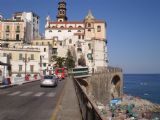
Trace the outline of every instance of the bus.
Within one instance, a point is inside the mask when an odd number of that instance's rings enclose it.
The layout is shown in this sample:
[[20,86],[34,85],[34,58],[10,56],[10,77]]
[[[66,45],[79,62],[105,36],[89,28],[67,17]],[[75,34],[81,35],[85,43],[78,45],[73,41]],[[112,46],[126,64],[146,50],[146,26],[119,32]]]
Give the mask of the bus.
[[67,71],[67,69],[63,67],[64,68],[56,68],[55,71],[55,75],[60,79],[66,79],[64,78],[68,76]]

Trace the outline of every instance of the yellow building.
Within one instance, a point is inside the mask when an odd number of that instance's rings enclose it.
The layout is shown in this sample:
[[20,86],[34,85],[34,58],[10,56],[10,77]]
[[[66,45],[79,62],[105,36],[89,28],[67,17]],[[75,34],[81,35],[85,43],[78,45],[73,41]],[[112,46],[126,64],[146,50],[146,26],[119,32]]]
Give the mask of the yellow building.
[[13,77],[16,76],[20,76],[24,77],[26,73],[27,74],[33,75],[35,74],[39,74],[40,68],[40,50],[36,48],[31,48],[33,49],[27,48],[0,48],[0,56],[3,57],[9,57],[8,62],[10,65],[11,63],[11,68],[10,75],[8,75]]
[[0,43],[3,44],[5,43],[5,45],[7,44],[22,43],[23,43],[24,39],[25,27],[25,22],[23,20],[19,20],[5,19],[1,19],[0,22]]

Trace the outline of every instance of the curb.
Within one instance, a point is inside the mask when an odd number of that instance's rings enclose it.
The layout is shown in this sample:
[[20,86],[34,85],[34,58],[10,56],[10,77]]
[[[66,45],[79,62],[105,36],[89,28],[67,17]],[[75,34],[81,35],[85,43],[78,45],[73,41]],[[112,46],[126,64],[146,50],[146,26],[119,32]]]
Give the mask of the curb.
[[42,79],[37,79],[39,80],[35,80],[27,81],[21,84],[15,84],[5,85],[1,85],[0,88],[1,89],[7,88],[20,85],[29,83],[39,81]]
[[[63,98],[65,93],[66,85],[67,84],[68,80],[65,81],[65,84],[61,92],[60,95],[57,101],[55,109],[53,110],[50,120],[57,120],[57,115],[58,115],[58,113],[60,111],[60,106],[61,106],[62,100]],[[68,78],[67,78],[68,79]]]

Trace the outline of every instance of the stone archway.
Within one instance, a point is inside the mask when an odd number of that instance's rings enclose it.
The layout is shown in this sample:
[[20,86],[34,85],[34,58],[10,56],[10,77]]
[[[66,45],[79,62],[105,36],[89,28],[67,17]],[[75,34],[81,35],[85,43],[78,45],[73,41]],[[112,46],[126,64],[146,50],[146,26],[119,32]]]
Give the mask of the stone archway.
[[121,96],[120,92],[121,94],[121,80],[119,76],[117,75],[115,75],[111,81],[111,97],[112,99],[116,98],[120,98]]

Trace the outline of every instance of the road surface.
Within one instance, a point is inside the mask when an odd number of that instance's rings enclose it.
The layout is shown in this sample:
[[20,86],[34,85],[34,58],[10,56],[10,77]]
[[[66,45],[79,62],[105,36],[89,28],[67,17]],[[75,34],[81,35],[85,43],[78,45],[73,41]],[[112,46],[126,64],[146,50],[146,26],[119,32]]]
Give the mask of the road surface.
[[58,99],[63,88],[65,83],[65,80],[61,81],[60,80],[57,87],[45,87],[41,88],[40,85],[40,81],[29,83],[18,86],[10,87],[11,88],[0,89],[0,120],[50,120],[51,116],[52,115]]

